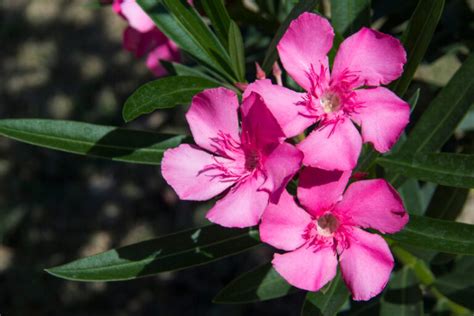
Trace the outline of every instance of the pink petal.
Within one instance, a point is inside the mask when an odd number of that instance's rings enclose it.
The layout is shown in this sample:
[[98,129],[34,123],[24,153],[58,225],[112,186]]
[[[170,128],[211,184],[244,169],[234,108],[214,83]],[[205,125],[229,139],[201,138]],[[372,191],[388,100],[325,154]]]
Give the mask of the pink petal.
[[376,86],[383,84],[387,84],[400,76],[403,71],[403,67],[406,62],[406,54],[404,49],[399,40],[389,35],[364,27],[361,30],[344,40],[340,46],[335,58],[332,75],[333,80],[343,75],[344,71],[348,71],[359,78],[351,85],[355,88],[365,85]]
[[327,170],[351,170],[356,166],[362,144],[360,134],[350,120],[340,120],[335,124],[329,124],[316,129],[303,141],[297,146],[304,154],[303,164],[309,166]]
[[263,214],[261,223],[259,227],[260,235],[260,239],[264,242],[269,244],[279,249],[290,251],[302,246],[306,241],[303,236],[306,228],[312,219],[310,215],[297,205],[293,197],[285,190],[282,194],[277,204],[270,203]]
[[128,21],[130,26],[140,32],[145,32],[149,31],[154,28],[155,28],[155,24],[136,2],[135,0],[124,0],[121,6],[121,12]]
[[170,41],[168,41],[158,46],[150,52],[147,58],[146,64],[149,69],[155,74],[155,76],[159,77],[163,76],[167,74],[167,70],[162,66],[160,62],[161,60],[172,61],[179,61],[180,55],[174,43]]
[[[268,108],[271,112],[285,133],[286,137],[292,137],[297,135],[310,125],[314,123],[314,119],[299,115],[300,111],[304,110],[304,106],[299,106],[298,103],[302,101],[306,94],[302,93],[298,93],[284,87],[272,84],[270,80],[267,79],[263,80],[257,80],[248,86],[243,95],[244,100],[253,92],[260,94]],[[242,107],[242,112],[248,111],[248,109]]]
[[288,183],[298,171],[300,168],[303,157],[303,153],[294,147],[294,146],[287,143],[282,143],[268,156],[264,164],[264,169],[267,175],[266,185],[268,182],[269,186],[265,185],[271,193],[272,191],[271,197],[272,201],[277,202],[281,194]]
[[200,149],[196,146],[184,144],[176,148],[165,151],[161,164],[161,171],[163,176],[167,183],[173,187],[180,199],[185,200],[194,200],[198,201],[207,200],[217,195],[222,192],[233,184],[232,182],[220,182],[217,177],[212,177],[213,171],[201,171],[208,165],[215,163],[213,156],[205,151]]
[[348,188],[345,193],[342,201],[335,207],[334,212],[350,217],[350,223],[365,228],[372,228],[378,230],[383,233],[394,233],[400,231],[408,221],[408,217],[399,194],[392,188],[388,182],[382,179],[375,179],[371,180],[364,180],[352,183]]
[[330,209],[338,202],[342,199],[342,195],[351,175],[351,171],[329,171],[315,168],[305,167],[300,175],[297,192],[298,199],[308,212],[315,216],[318,216]]
[[229,134],[234,140],[239,141],[239,130],[237,110],[239,105],[236,94],[231,90],[224,88],[215,88],[213,89],[208,89],[194,96],[190,108],[186,114],[186,117],[195,141],[199,146],[210,151],[215,151],[212,140],[222,133]]
[[336,274],[337,264],[336,254],[333,249],[329,247],[321,248],[316,251],[312,248],[305,245],[294,251],[283,254],[275,254],[272,263],[275,269],[287,282],[296,287],[310,291],[317,291],[333,279]]
[[114,0],[112,4],[112,8],[114,12],[120,15],[122,14],[122,10],[121,5],[124,0]]
[[343,250],[339,257],[343,279],[352,293],[354,300],[368,300],[377,295],[383,290],[387,283],[394,265],[394,261],[388,246],[382,237],[378,235],[369,233],[355,227],[350,235],[349,241],[350,245],[349,248]]
[[365,89],[355,90],[356,96],[355,102],[363,104],[355,113],[350,116],[362,127],[362,136],[364,142],[371,142],[377,151],[383,153],[389,151],[396,142],[409,121],[410,111],[409,105],[388,89],[382,87],[378,87],[373,89]]
[[268,204],[269,196],[267,192],[258,190],[265,180],[262,178],[253,176],[233,187],[221,200],[217,201],[214,207],[206,215],[207,219],[214,223],[218,224],[225,227],[247,227],[257,225],[264,211]]
[[316,14],[310,13],[304,13],[292,22],[277,46],[280,58],[285,69],[296,82],[307,91],[312,87],[308,76],[312,66],[318,72],[322,63],[327,69],[327,54],[332,46],[334,36],[334,32],[331,26],[327,20]]
[[251,146],[255,148],[265,149],[269,145],[274,145],[268,149],[273,150],[285,137],[285,136],[280,126],[268,108],[259,94],[252,92],[248,97],[243,100],[242,108],[247,110],[242,112],[242,124],[241,141],[243,145]]

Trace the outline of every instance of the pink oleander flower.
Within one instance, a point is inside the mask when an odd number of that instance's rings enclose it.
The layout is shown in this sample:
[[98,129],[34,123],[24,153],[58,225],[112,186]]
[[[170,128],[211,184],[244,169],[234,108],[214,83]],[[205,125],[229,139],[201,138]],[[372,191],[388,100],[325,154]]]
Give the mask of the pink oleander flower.
[[284,142],[284,133],[260,97],[254,93],[245,98],[240,109],[242,118],[241,131],[239,132],[238,114],[239,106],[237,96],[233,91],[223,88],[207,89],[196,95],[193,99],[186,118],[197,146],[184,144],[176,148],[167,150],[164,155],[161,168],[163,177],[173,188],[181,199],[200,201],[210,199],[225,191],[223,196],[206,215],[210,221],[226,227],[244,227],[256,225],[270,200],[277,201],[288,182],[299,169],[303,157],[302,153],[293,146]]
[[146,63],[147,67],[157,76],[162,76],[167,73],[166,69],[160,64],[160,60],[173,61],[180,61],[180,55],[179,50],[174,42],[169,39],[156,27],[154,23],[149,17],[134,0],[114,0],[112,7],[114,11],[128,21],[129,25],[125,30],[123,36],[123,45],[125,49],[133,53],[137,59],[147,54]]
[[385,233],[394,233],[402,229],[408,221],[408,215],[398,194],[385,180],[379,179],[365,180],[352,183],[342,195],[350,176],[350,171],[329,171],[313,168],[306,168],[301,172],[297,194],[301,207],[295,202],[294,198],[284,190],[278,203],[270,203],[263,215],[260,227],[260,236],[261,240],[275,247],[289,252],[282,254],[275,254],[272,263],[277,272],[293,286],[310,291],[318,291],[336,275],[338,259],[344,281],[352,293],[354,300],[368,300],[380,293],[388,282],[394,263],[389,247],[381,236],[367,232],[360,228],[370,228]]
[[[274,85],[268,80],[261,80],[249,85],[246,94],[256,92],[261,95],[288,137],[297,135],[313,124],[319,123],[306,139],[299,144],[298,148],[304,152],[304,165],[330,170],[350,170],[355,167],[361,149],[362,141],[372,143],[378,152],[387,152],[392,147],[409,121],[409,105],[386,88],[379,86],[387,84],[400,76],[406,61],[406,54],[400,42],[395,38],[365,27],[343,41],[338,50],[331,73],[329,69],[327,55],[333,43],[334,31],[327,20],[315,14],[305,13],[293,21],[277,46],[281,61],[288,74],[307,92],[298,93],[283,87]],[[361,127],[362,139],[357,129],[352,122]]]

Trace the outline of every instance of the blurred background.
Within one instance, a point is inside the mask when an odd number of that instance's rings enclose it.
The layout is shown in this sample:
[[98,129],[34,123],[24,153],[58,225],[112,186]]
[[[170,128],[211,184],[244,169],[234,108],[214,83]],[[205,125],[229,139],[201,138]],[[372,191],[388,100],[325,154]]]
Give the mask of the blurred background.
[[[305,296],[301,293],[265,303],[230,306],[212,304],[212,299],[222,287],[241,273],[271,259],[272,249],[263,247],[201,267],[128,282],[108,283],[78,283],[57,279],[45,273],[44,269],[115,247],[203,224],[209,204],[180,202],[172,190],[165,184],[156,167],[121,163],[72,155],[26,145],[0,137],[0,315],[191,315],[299,315],[299,307]],[[49,118],[74,120],[105,125],[124,126],[120,108],[125,100],[137,87],[153,79],[144,62],[122,49],[122,32],[127,24],[108,7],[96,8],[84,0],[0,0],[0,118]],[[412,117],[416,120],[417,114],[448,81],[474,46],[474,0],[449,0],[427,55],[418,72],[407,96],[420,88],[420,101]],[[417,1],[397,1],[373,0],[373,26],[399,37]],[[126,126],[169,132],[187,132],[184,118],[185,106],[173,110],[156,112],[139,119]],[[459,127],[459,131],[447,145],[450,151],[473,151],[474,116],[471,111]],[[474,196],[466,190],[459,201],[461,206],[454,217],[461,221],[474,223]],[[260,43],[267,43],[271,35],[267,27],[261,30],[243,29],[251,52],[253,35],[261,39]],[[262,57],[258,52],[249,56],[249,62]],[[267,26],[277,25],[281,19],[269,20]]]

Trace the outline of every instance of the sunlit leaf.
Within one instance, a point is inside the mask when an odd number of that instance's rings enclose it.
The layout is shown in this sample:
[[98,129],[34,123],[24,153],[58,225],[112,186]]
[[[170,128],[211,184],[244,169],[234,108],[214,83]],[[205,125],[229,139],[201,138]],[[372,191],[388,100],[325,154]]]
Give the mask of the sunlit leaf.
[[178,146],[186,136],[180,135],[170,135],[138,130],[125,129],[116,127],[98,125],[80,122],[42,119],[2,119],[0,123],[0,135],[8,137],[23,142],[34,145],[81,155],[91,156],[133,163],[159,165],[164,151],[169,148]]

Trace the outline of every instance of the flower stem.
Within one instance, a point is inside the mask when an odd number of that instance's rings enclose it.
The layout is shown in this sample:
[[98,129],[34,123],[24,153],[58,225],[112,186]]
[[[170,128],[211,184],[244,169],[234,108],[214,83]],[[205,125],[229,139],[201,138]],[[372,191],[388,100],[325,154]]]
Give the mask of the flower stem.
[[471,315],[471,311],[463,306],[458,304],[451,300],[439,291],[434,285],[435,279],[436,279],[434,275],[426,263],[422,260],[413,255],[409,252],[401,247],[397,245],[392,244],[391,249],[396,258],[402,263],[407,266],[411,268],[414,272],[421,284],[425,286],[428,291],[441,302],[445,304],[451,310],[454,315]]

